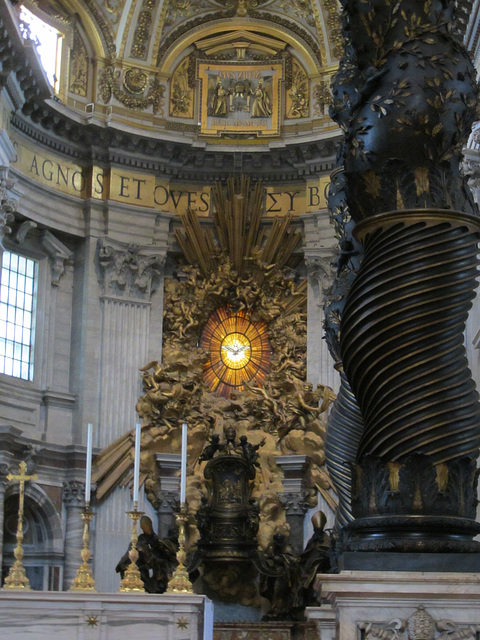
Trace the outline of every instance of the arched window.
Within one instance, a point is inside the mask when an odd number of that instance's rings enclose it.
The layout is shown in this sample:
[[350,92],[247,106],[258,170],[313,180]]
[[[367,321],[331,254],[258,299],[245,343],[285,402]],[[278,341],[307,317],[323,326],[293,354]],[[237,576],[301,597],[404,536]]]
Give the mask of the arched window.
[[[61,590],[63,574],[63,553],[58,550],[58,516],[53,511],[51,505],[44,500],[44,506],[51,507],[46,510],[29,496],[25,494],[23,529],[24,537],[23,541],[24,557],[22,561],[32,589],[37,590]],[[2,585],[14,561],[13,551],[16,545],[16,536],[18,520],[18,491],[6,497],[4,505],[4,513]],[[47,511],[51,511],[49,515]]]
[[20,28],[25,38],[31,39],[35,42],[40,59],[49,81],[57,94],[60,89],[60,85],[62,54],[63,34],[34,14],[22,5],[20,11]]

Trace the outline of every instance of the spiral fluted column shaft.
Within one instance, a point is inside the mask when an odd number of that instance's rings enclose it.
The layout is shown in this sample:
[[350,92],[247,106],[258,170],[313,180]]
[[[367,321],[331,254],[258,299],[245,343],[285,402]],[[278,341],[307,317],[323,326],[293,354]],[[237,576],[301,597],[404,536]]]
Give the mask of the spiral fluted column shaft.
[[479,406],[477,393],[468,368],[464,345],[463,332],[476,285],[477,267],[477,223],[473,217],[453,212],[431,210],[422,216],[419,212],[401,212],[376,216],[360,226],[359,233],[365,235],[365,252],[360,271],[349,293],[341,324],[341,346],[344,368],[363,415],[364,427],[356,457],[359,463],[368,455],[400,463],[413,453],[429,455],[434,465],[465,456],[477,457],[480,444]]
[[337,527],[343,527],[353,520],[351,501],[352,466],[356,459],[357,448],[363,431],[363,423],[360,411],[345,374],[341,371],[341,382],[337,397],[328,418],[325,442],[325,451],[328,471],[338,496],[339,503],[336,515],[336,523]]

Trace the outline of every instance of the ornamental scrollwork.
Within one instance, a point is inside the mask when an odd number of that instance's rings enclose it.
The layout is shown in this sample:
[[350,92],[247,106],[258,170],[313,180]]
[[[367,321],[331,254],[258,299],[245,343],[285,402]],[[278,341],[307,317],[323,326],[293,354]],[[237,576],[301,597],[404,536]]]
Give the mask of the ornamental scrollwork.
[[[151,107],[154,114],[163,113],[165,86],[160,81],[156,74],[150,76],[149,84],[147,74],[140,70],[136,69],[129,69],[123,75],[123,80],[121,70],[116,70],[113,65],[109,65],[100,73],[99,87],[100,99],[105,103],[109,102],[112,96],[122,104],[128,108],[134,110],[144,110]],[[139,93],[143,93],[143,95],[134,95]],[[122,90],[122,83],[125,88]]]
[[477,640],[480,629],[480,624],[463,624],[447,619],[435,620],[425,609],[421,604],[417,609],[408,619],[396,618],[384,623],[361,622],[357,625],[361,631],[363,640],[416,640],[420,638],[424,640]]

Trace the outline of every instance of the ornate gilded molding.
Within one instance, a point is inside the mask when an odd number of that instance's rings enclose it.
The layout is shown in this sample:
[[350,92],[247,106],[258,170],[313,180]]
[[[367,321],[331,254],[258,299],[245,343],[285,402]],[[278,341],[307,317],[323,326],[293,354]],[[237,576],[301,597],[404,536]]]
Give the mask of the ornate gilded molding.
[[73,43],[70,56],[70,65],[69,76],[70,78],[69,91],[82,97],[86,97],[87,93],[88,79],[88,65],[87,50],[77,27],[75,27],[73,34]]
[[333,45],[331,51],[334,57],[341,58],[343,51],[343,39],[341,29],[340,6],[337,0],[323,0],[322,5],[326,10],[327,14],[327,18],[326,22],[327,26],[327,31],[330,35],[330,40]]
[[156,6],[156,0],[144,0],[138,16],[138,21],[135,30],[133,42],[130,53],[132,58],[141,59],[145,59],[148,45],[151,35],[151,29],[153,22],[153,13]]
[[314,101],[313,106],[315,116],[322,117],[328,114],[328,109],[332,102],[333,98],[330,85],[331,81],[330,77],[327,79],[323,79],[314,86],[313,91],[313,97]]
[[384,623],[377,623],[362,621],[357,624],[364,640],[419,640],[444,640],[456,638],[466,640],[478,640],[480,629],[480,617],[478,624],[466,624],[458,623],[450,619],[436,619],[426,611],[423,605],[419,605],[417,609],[408,619],[396,618]]
[[291,76],[289,86],[286,91],[285,117],[288,119],[298,119],[308,117],[310,112],[310,85],[308,77],[304,69],[297,60],[292,59],[291,66]]
[[98,264],[100,269],[104,295],[121,299],[133,299],[144,302],[149,301],[159,277],[163,274],[163,269],[165,261],[165,255],[141,253],[139,246],[134,244],[126,245],[122,243],[116,243],[104,237],[98,240]]
[[102,34],[107,54],[113,58],[116,53],[116,47],[111,29],[109,27],[102,14],[97,7],[95,0],[84,0],[84,3],[90,12],[95,21],[98,25]]
[[109,14],[112,23],[115,24],[119,21],[123,8],[124,4],[124,0],[104,0],[104,6],[106,10]]
[[[110,65],[101,70],[98,88],[101,100],[105,103],[109,102],[112,96],[126,107],[133,110],[145,110],[151,106],[153,114],[163,113],[165,86],[161,83],[157,74],[152,74],[149,79],[145,72],[139,69],[128,69],[122,74],[122,69],[116,69],[114,65]],[[122,89],[122,82],[125,89]],[[142,92],[144,95],[137,95]]]

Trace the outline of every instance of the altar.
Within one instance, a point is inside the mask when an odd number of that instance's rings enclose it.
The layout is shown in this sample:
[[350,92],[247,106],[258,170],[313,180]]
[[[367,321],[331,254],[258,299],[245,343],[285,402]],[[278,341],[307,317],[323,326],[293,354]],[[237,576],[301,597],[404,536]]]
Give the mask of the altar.
[[213,610],[211,601],[204,596],[193,594],[167,594],[163,595],[132,593],[110,593],[10,591],[0,591],[0,619],[1,637],[10,640],[23,640],[30,638],[37,640],[130,640],[137,637],[146,640],[213,640]]

